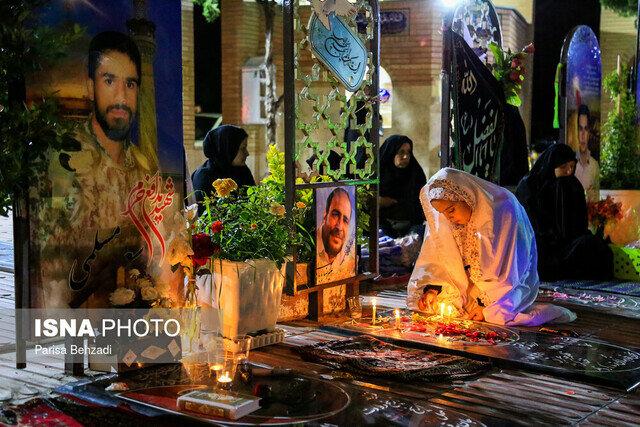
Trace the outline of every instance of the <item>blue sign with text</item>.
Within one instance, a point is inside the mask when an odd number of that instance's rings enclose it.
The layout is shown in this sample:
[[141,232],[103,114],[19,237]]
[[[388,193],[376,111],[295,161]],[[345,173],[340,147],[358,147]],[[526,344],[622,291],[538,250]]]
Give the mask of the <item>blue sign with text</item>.
[[331,27],[327,29],[315,13],[313,13],[309,27],[309,39],[313,52],[332,73],[349,91],[354,92],[358,90],[362,84],[365,75],[367,59],[367,51],[364,45],[357,35],[348,26],[344,21],[333,13],[327,15]]

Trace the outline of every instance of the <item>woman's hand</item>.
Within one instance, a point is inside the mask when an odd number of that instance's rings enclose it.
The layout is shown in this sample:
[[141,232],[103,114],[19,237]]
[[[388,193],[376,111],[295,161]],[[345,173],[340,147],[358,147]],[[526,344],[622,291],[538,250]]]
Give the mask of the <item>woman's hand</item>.
[[484,321],[483,309],[480,305],[476,305],[472,308],[468,309],[466,314],[464,316],[465,320],[466,319],[477,321]]
[[436,290],[430,290],[422,294],[422,296],[418,302],[418,307],[421,311],[426,312],[435,313],[435,310],[438,293]]

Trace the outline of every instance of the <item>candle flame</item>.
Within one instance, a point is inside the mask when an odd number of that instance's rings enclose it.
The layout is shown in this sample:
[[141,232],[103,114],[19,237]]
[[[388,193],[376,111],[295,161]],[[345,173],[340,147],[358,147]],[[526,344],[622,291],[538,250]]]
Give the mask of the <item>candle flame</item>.
[[219,382],[231,382],[232,380],[228,373],[223,373],[225,374],[220,375],[217,380]]

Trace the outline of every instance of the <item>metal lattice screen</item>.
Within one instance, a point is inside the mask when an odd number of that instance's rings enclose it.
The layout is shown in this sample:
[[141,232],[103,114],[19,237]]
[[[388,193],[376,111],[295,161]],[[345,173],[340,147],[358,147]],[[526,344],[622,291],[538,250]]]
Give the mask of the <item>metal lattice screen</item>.
[[[377,74],[377,66],[374,62],[374,53],[369,49],[367,55],[364,82],[360,89],[352,94],[347,92],[343,85],[316,59],[312,57],[309,41],[309,18],[312,11],[312,7],[300,7],[297,1],[293,1],[294,38],[295,98],[295,124],[296,128],[294,158],[296,165],[296,176],[308,183],[308,177],[319,174],[330,177],[332,181],[357,180],[371,180],[377,177],[374,152],[370,136],[373,126],[375,93],[373,93],[374,74]],[[345,20],[350,27],[357,32],[356,16],[364,17],[367,27],[360,26],[359,39],[369,48],[375,38],[374,12],[369,1],[359,0],[355,5],[359,11]]]
[[[284,12],[285,90],[285,141],[287,209],[291,209],[302,191],[338,185],[356,185],[359,210],[367,211],[358,218],[358,232],[365,230],[370,256],[367,272],[377,271],[377,205],[379,122],[377,97],[379,68],[379,13],[377,0],[359,0],[350,2],[355,12],[342,16],[341,21],[364,47],[366,54],[362,57],[362,63],[348,63],[355,68],[361,66],[365,69],[362,85],[353,92],[349,92],[342,81],[333,74],[329,67],[313,54],[310,37],[311,18],[314,8],[313,1],[311,6],[300,5],[299,0],[284,0]],[[329,41],[337,44],[332,47],[338,54],[347,55],[339,59],[346,62],[350,61],[348,49],[337,36]],[[353,281],[361,280],[363,276],[361,268]],[[289,293],[292,289],[291,278],[287,278]]]

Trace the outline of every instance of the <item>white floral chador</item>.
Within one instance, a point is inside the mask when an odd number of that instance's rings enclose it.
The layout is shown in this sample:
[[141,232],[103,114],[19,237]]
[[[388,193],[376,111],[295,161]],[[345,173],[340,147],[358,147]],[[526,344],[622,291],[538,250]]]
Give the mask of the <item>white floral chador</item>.
[[[516,325],[536,325],[552,321],[571,321],[576,316],[567,309],[547,304],[534,304],[539,286],[537,267],[537,253],[534,233],[525,211],[512,193],[505,189],[459,170],[444,168],[434,175],[422,190],[420,196],[427,223],[423,245],[408,286],[407,306],[413,310],[418,310],[418,302],[426,285],[442,286],[442,290],[438,297],[438,302],[452,305],[460,316],[482,303],[484,319],[489,323]],[[472,208],[471,220],[464,226],[458,226],[451,223],[430,204],[433,199],[464,201]]]

